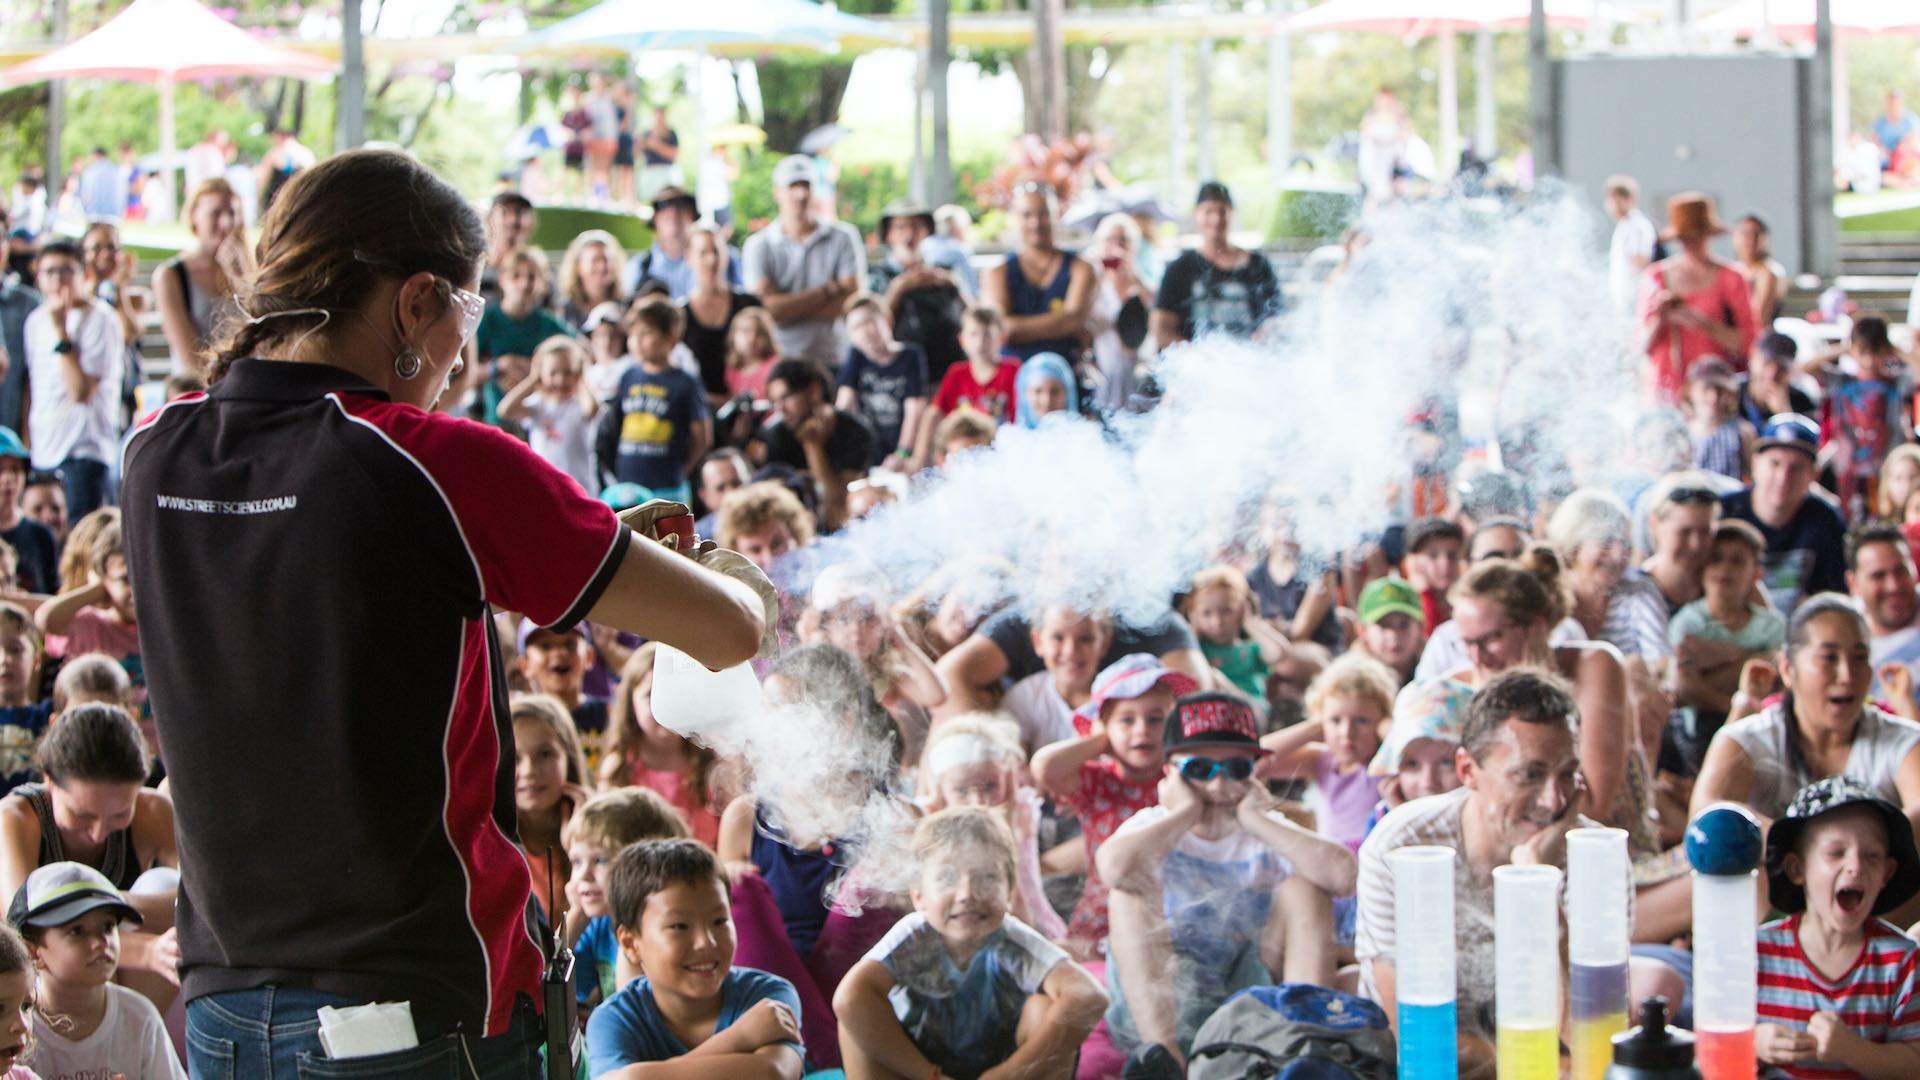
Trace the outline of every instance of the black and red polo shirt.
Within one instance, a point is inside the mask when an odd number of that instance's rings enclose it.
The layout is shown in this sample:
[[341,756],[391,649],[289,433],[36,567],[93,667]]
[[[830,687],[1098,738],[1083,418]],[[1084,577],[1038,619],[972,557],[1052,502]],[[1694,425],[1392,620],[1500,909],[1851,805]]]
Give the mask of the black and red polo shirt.
[[542,959],[529,926],[529,871],[516,845],[512,741],[502,658],[489,614],[496,606],[556,627],[576,623],[595,603],[623,558],[631,533],[609,510],[519,442],[493,428],[400,404],[338,367],[247,359],[208,392],[179,397],[139,424],[125,451],[122,503],[150,694],[173,787],[182,877],[177,919],[187,997],[280,982],[370,1000],[410,1000],[416,1017],[491,1035],[505,1031],[518,992],[536,995]]

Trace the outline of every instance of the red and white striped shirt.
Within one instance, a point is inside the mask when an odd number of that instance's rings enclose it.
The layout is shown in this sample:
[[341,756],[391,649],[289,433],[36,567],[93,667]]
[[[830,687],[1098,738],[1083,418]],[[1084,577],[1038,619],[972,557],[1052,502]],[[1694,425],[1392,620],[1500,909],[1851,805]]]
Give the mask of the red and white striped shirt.
[[[1874,1043],[1920,1042],[1920,1000],[1916,1000],[1916,981],[1920,976],[1920,945],[1883,920],[1872,919],[1865,928],[1867,938],[1853,966],[1836,979],[1828,980],[1809,961],[1798,938],[1801,914],[1761,925],[1758,932],[1758,1021],[1804,1031],[1814,1011],[1835,1012],[1856,1034]],[[1816,1063],[1773,1067],[1769,1074],[1804,1080],[1850,1080],[1858,1074],[1844,1067]]]

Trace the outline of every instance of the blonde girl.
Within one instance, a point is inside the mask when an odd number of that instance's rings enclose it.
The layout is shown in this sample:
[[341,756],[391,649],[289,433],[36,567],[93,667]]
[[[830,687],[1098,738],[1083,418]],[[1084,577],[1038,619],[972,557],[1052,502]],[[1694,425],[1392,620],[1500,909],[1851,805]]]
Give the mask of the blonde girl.
[[733,318],[728,330],[726,364],[726,380],[729,391],[736,396],[746,395],[758,400],[765,399],[767,377],[780,358],[772,317],[763,306],[742,309]]
[[523,427],[531,449],[540,457],[574,478],[586,492],[597,493],[600,489],[593,445],[593,421],[600,407],[584,376],[590,358],[581,344],[569,336],[555,335],[540,343],[532,356],[529,373],[501,399],[496,409],[503,424]]
[[1368,767],[1379,750],[1385,726],[1391,721],[1398,680],[1391,668],[1370,657],[1350,652],[1335,660],[1310,683],[1305,697],[1307,720],[1264,736],[1261,744],[1273,755],[1263,762],[1263,771],[1270,776],[1307,779],[1311,782],[1308,803],[1315,812],[1318,831],[1357,852],[1380,797],[1376,780],[1368,774]]
[[1268,677],[1273,668],[1287,663],[1294,653],[1282,632],[1260,617],[1254,595],[1245,575],[1233,566],[1222,564],[1205,568],[1195,575],[1179,610],[1192,626],[1207,660],[1234,688],[1256,701],[1266,700]]
[[1884,523],[1901,524],[1907,507],[1915,494],[1920,493],[1920,444],[1904,443],[1891,450],[1882,466],[1873,509],[1875,518]]
[[732,794],[721,790],[724,771],[714,752],[661,725],[653,714],[651,702],[657,645],[647,642],[636,649],[621,670],[619,683],[610,706],[608,741],[602,756],[599,780],[602,788],[639,787],[655,792],[682,814],[693,837],[711,848],[717,841],[721,814]]
[[930,734],[920,768],[924,805],[929,813],[956,806],[983,806],[999,814],[1013,832],[1016,850],[1015,893],[1011,910],[1015,916],[1054,942],[1066,939],[1066,925],[1044,896],[1038,846],[1039,794],[1019,781],[1027,771],[1017,723],[1006,714],[968,713],[943,722]]
[[577,729],[567,709],[555,698],[542,694],[525,694],[512,698],[511,712],[515,749],[514,792],[517,832],[533,878],[533,894],[551,920],[555,891],[570,878],[571,868],[564,851],[563,830],[575,810],[587,801],[589,776]]

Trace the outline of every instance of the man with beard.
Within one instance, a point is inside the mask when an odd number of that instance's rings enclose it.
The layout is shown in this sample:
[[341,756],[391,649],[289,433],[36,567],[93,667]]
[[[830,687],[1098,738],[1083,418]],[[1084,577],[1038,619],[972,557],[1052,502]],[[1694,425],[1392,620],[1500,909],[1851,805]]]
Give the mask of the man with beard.
[[1889,701],[1904,716],[1914,711],[1911,686],[1914,672],[1920,671],[1920,595],[1916,594],[1915,569],[1907,540],[1898,527],[1872,526],[1858,530],[1849,543],[1847,580],[1849,591],[1866,616],[1870,634],[1870,656],[1876,675],[1874,694],[1885,697],[1892,692],[1879,674],[1889,665],[1898,665],[1908,671],[1906,691],[1896,695],[1907,699]]

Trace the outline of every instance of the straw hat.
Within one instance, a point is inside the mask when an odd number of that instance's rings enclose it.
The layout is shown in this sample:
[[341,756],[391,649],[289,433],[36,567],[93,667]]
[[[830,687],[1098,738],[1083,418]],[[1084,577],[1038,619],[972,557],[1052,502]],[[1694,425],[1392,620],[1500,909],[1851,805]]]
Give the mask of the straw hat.
[[1672,197],[1668,202],[1669,225],[1662,233],[1662,240],[1700,239],[1726,233],[1727,229],[1717,217],[1712,199],[1702,192],[1684,192]]

